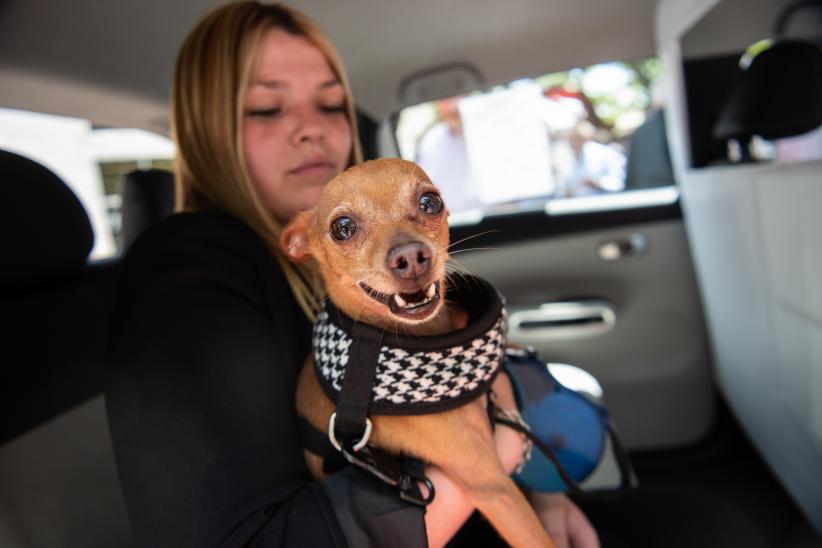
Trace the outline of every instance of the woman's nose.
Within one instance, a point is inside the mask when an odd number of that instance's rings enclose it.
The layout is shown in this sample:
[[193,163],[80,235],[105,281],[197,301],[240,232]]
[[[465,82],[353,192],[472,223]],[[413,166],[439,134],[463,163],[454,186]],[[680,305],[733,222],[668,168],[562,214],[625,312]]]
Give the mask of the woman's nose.
[[323,123],[322,113],[313,107],[304,107],[299,109],[295,112],[296,122],[294,132],[294,138],[297,143],[305,141],[314,141],[324,138],[325,130]]

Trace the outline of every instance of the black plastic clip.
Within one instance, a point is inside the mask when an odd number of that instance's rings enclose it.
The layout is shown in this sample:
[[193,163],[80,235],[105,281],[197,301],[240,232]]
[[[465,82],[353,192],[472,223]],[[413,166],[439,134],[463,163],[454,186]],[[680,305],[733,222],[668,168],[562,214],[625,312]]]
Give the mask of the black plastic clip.
[[[366,471],[385,483],[397,488],[402,499],[419,506],[426,506],[432,502],[435,496],[435,490],[431,481],[423,474],[421,462],[401,457],[397,457],[367,446],[356,452],[350,452],[344,446],[339,449],[346,460]],[[417,482],[424,483],[427,493],[423,494]]]

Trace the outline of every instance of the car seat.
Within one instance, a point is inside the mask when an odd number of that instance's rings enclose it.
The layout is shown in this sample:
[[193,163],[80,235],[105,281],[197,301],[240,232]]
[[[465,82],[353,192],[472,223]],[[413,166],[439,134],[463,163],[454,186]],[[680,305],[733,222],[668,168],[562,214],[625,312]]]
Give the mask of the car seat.
[[20,155],[0,150],[0,197],[7,208],[2,218],[2,309],[5,340],[0,381],[0,492],[0,545],[5,547],[74,546],[127,546],[131,544],[128,520],[116,472],[102,396],[105,371],[103,361],[117,273],[117,261],[92,264],[87,263],[94,239],[88,216],[74,193],[50,170]]
[[123,244],[126,251],[143,231],[173,213],[175,196],[174,185],[174,176],[171,172],[159,169],[150,169],[146,170],[134,170],[125,175],[123,180],[122,225]]

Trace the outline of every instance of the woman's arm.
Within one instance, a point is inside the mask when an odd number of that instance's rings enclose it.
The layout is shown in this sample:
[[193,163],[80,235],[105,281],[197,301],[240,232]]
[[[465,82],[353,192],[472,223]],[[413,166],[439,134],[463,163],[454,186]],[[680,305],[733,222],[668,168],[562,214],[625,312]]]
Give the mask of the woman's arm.
[[[429,547],[434,548],[443,546],[452,538],[474,511],[474,507],[470,504],[462,490],[437,467],[429,466],[425,472],[434,485],[436,492],[435,500],[427,507],[425,521]],[[523,455],[525,444],[523,435],[505,426],[497,425],[494,431],[494,435],[498,456],[505,471],[510,474],[515,470]],[[495,404],[504,409],[517,409],[510,381],[503,372],[497,376],[492,387],[495,396]],[[470,405],[480,405],[485,408],[487,400],[483,396]]]
[[[600,548],[597,533],[582,511],[563,493],[533,493],[526,493],[544,527],[559,548]],[[445,545],[456,533],[470,516],[474,509],[467,500],[463,491],[438,468],[429,465],[426,473],[436,488],[436,498],[428,508],[425,519],[429,547],[438,548]],[[505,426],[497,425],[494,431],[497,452],[504,469],[511,474],[522,460],[525,443],[523,435]],[[498,376],[493,385],[495,404],[502,409],[517,409],[510,379],[503,373]],[[484,398],[475,404],[485,405]]]

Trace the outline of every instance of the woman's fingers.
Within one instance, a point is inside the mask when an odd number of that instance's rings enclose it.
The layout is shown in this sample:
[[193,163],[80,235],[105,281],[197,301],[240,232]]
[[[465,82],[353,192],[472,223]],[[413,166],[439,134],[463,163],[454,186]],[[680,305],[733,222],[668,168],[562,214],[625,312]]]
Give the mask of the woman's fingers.
[[499,408],[506,409],[516,409],[517,407],[516,400],[514,396],[513,387],[507,374],[500,372],[495,379],[492,385],[492,390],[494,393],[494,402]]
[[600,544],[598,536],[595,530],[590,522],[581,510],[571,500],[566,498],[568,505],[566,510],[567,518],[566,523],[571,546],[573,548],[599,548]]
[[599,548],[600,546],[596,531],[582,512],[568,497],[560,493],[532,493],[530,498],[543,526],[558,548]]
[[557,548],[571,548],[568,530],[566,520],[566,513],[560,502],[552,501],[540,506],[538,513],[544,528],[554,542]]

